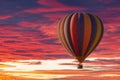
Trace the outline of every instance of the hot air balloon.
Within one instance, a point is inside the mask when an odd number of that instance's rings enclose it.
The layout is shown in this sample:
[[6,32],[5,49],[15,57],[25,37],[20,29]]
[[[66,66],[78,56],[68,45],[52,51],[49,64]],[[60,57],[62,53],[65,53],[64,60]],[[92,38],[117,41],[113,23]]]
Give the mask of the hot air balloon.
[[86,58],[86,56],[87,58],[96,47],[99,43],[100,42],[103,35],[104,27],[103,29],[103,24],[101,20],[98,16],[92,14],[86,13],[72,13],[74,14],[69,14],[65,16],[60,20],[58,24],[57,31],[59,39],[60,40],[62,44],[71,55],[78,60],[79,64],[78,68],[82,68],[83,66],[82,67],[82,63]]

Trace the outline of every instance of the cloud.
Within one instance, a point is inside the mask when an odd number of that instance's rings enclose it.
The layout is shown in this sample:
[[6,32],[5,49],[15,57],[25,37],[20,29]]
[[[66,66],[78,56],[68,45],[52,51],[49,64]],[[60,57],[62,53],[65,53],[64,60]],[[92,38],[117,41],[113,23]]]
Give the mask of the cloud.
[[21,41],[9,40],[5,40],[4,43],[8,43],[12,44],[20,42]]
[[[117,69],[117,67],[120,63],[119,64],[119,59],[111,59],[113,58],[107,59],[102,59],[100,58],[99,60],[99,58],[93,61],[89,60],[89,58],[83,62],[86,63],[90,65],[95,65],[96,64],[102,66],[106,66],[107,68],[107,64],[111,69],[111,67],[112,65],[116,67]],[[109,66],[110,64],[111,66]]]
[[20,53],[25,53],[27,51],[25,50],[15,50],[15,52]]
[[21,23],[20,21],[18,25],[20,26],[31,27],[35,27],[40,25],[38,24],[33,22],[23,21]]
[[13,16],[7,16],[9,15],[3,16],[5,15],[1,16],[0,15],[0,20],[3,20],[11,18]]
[[64,58],[66,59],[69,58],[67,59],[71,58],[70,55],[66,54],[57,54],[53,53],[55,54],[46,54],[43,56],[47,59],[64,59]]
[[28,65],[41,65],[41,61],[39,60],[18,60],[13,62],[18,63]]
[[106,0],[98,0],[98,2],[100,2],[104,4],[111,4],[115,2],[116,2],[116,0],[112,0],[106,1],[108,0],[104,1]]
[[61,65],[77,65],[73,63],[60,63],[62,64],[58,64]]
[[56,45],[60,45],[60,43],[57,43],[58,39],[56,38],[51,38],[53,39],[48,39],[40,40],[41,43],[46,44],[51,44]]
[[[99,65],[99,64],[103,62],[93,64],[89,62],[90,63],[84,63],[84,66],[82,70],[78,70],[76,67],[76,61],[75,63],[73,59],[64,59],[48,60],[34,60],[28,59],[30,60],[14,60],[10,62],[0,62],[0,70],[2,70],[1,72],[5,74],[6,75],[13,76],[17,76],[15,77],[19,76],[21,77],[23,76],[26,80],[26,78],[35,79],[56,79],[60,80],[73,79],[71,80],[75,79],[77,80],[81,79],[96,80],[101,79],[105,79],[114,77],[113,80],[119,78],[119,63],[118,65],[112,64],[112,65],[108,63],[107,64]],[[111,59],[105,59],[105,62],[109,60]],[[49,76],[51,77],[46,77]],[[104,60],[103,58],[102,60]],[[14,71],[14,75],[13,73]]]
[[119,60],[120,60],[120,59],[114,59],[107,60],[101,59],[97,59],[98,62],[110,64],[120,64]]
[[[1,14],[15,14],[13,13],[18,12],[25,9],[33,8],[42,6],[43,5],[37,4],[35,0],[29,0],[23,1],[25,0],[15,1],[11,1],[13,2],[6,0],[1,0],[0,6],[1,5],[0,11],[2,11]],[[28,2],[29,2],[29,3],[28,4]]]
[[[31,13],[44,13],[51,12],[64,11],[68,11],[73,10],[71,11],[76,10],[85,10],[85,8],[80,8],[68,6],[64,5],[60,3],[56,0],[53,1],[51,5],[50,2],[48,5],[48,0],[46,0],[42,1],[38,0],[37,3],[45,6],[46,7],[40,7],[32,9],[24,10],[24,12]],[[53,4],[54,4],[54,5],[53,6]],[[55,7],[56,6],[58,7]]]
[[23,52],[25,53],[12,53],[12,55],[23,56],[30,57],[34,55],[30,54]]

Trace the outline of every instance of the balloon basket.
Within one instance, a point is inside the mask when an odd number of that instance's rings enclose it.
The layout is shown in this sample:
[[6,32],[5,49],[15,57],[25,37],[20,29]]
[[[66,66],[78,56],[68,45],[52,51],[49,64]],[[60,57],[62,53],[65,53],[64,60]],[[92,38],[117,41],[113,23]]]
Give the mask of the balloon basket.
[[83,67],[82,63],[81,65],[80,63],[78,66],[78,69],[82,69]]

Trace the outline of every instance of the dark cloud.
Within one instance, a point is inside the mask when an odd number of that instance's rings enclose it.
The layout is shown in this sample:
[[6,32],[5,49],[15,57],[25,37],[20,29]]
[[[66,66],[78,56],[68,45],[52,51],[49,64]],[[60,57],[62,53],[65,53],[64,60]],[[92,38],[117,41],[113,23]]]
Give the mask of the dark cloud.
[[32,32],[30,33],[37,32],[41,32],[37,29],[40,27],[33,27],[35,28],[29,27],[22,27],[14,31],[21,32]]
[[61,65],[77,65],[73,63],[60,63],[62,64],[58,64]]
[[25,50],[16,50],[13,52],[21,53],[25,53],[27,51]]
[[100,58],[97,59],[93,61],[89,60],[89,59],[84,61],[85,63],[98,64],[109,65],[113,64],[111,65],[116,64],[114,65],[119,64],[120,64],[119,59],[111,59],[113,58],[109,59],[98,59]]
[[101,63],[104,62],[109,63],[120,64],[120,60],[119,62],[120,59],[108,59],[110,60],[102,59],[96,59],[96,61]]
[[[58,1],[65,5],[74,6],[82,6],[80,7],[85,6],[89,6],[91,5],[94,6],[98,4],[94,4],[98,2],[96,1],[92,2],[94,1],[90,2],[92,1],[87,1],[86,3],[86,0],[78,0],[74,1],[66,0],[60,0]],[[99,5],[100,5],[100,4],[99,3]]]
[[19,41],[11,40],[7,40],[3,42],[6,43],[10,43],[11,44],[21,42]]
[[27,64],[32,65],[38,65],[42,63],[39,61],[37,62],[30,62]]
[[0,35],[0,38],[18,38],[20,36],[4,36]]
[[60,43],[57,43],[58,39],[56,38],[51,38],[53,39],[49,39],[41,40],[39,41],[45,44],[51,44],[56,45],[60,45]]
[[24,54],[19,54],[20,56],[24,56],[31,57],[34,55],[32,54],[22,53]]
[[18,0],[20,1],[14,0],[10,0],[12,1],[6,0],[1,0],[0,5],[0,11],[2,11],[0,14],[0,15],[3,14],[12,14],[18,12],[22,10],[31,8],[42,7],[42,5],[36,3],[36,0]]
[[[110,1],[96,0],[91,1],[85,0],[78,0],[74,1],[70,0],[72,1],[68,0],[60,0],[58,1],[65,5],[74,6],[84,7],[82,6],[90,8],[92,7],[92,9],[95,5],[96,7],[99,6],[104,7],[107,6],[105,7],[111,6],[115,6],[119,5],[120,0],[119,2],[119,0],[111,1],[110,3]],[[105,3],[109,2],[108,3],[110,4],[103,4]]]
[[[120,1],[119,0],[113,1],[107,1],[103,0],[105,1],[101,0],[91,0],[93,1],[87,0],[78,0],[74,1],[70,0],[72,1],[68,0],[59,0],[59,2],[65,5],[71,6],[75,6],[79,8],[82,7],[86,8],[85,12],[90,12],[95,13],[102,12],[106,11],[104,12],[108,14],[111,14],[109,13],[105,10],[109,7],[111,7],[111,8],[115,6],[116,6],[120,7],[119,6]],[[108,4],[105,3],[109,2],[108,3]],[[81,10],[80,11],[81,13]],[[119,10],[118,9],[118,11],[119,11]]]
[[12,53],[12,55],[23,56],[29,57],[33,57],[33,54],[25,53]]
[[21,63],[29,65],[40,65],[42,63],[39,61],[26,61],[24,62],[20,61],[22,62],[17,61],[17,63]]
[[42,52],[43,50],[39,48],[39,49],[28,50],[31,52]]
[[65,59],[70,58],[70,55],[64,54],[47,54],[44,56],[48,59],[52,59],[52,58],[56,59],[60,59],[65,58]]

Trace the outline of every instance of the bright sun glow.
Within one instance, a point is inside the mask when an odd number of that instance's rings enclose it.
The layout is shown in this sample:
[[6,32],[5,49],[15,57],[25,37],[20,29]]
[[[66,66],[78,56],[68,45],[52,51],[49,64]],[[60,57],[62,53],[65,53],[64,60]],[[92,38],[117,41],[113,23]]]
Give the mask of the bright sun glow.
[[[0,64],[4,65],[8,65],[5,67],[0,67],[1,70],[6,71],[19,71],[24,72],[29,71],[44,70],[78,70],[77,67],[77,63],[78,65],[77,61],[76,63],[74,59],[59,59],[55,60],[19,60],[11,62],[0,62]],[[90,65],[89,63],[83,63],[83,65],[85,65],[83,69],[83,70],[87,70],[98,71],[105,69],[105,68],[102,67],[105,66],[103,67],[111,66],[115,66],[117,65],[110,64],[106,64],[102,65],[98,64],[99,65],[93,64]],[[90,58],[87,60],[91,61],[95,61],[97,59],[95,58]]]
[[[77,66],[78,62],[77,62],[73,59],[64,59],[48,60],[19,60],[11,62],[0,62],[1,67],[0,68],[1,71],[5,72],[6,75],[18,76],[27,78],[40,79],[46,79],[61,78],[72,76],[87,76],[91,74],[67,74],[69,73],[65,74],[59,74],[51,73],[53,74],[47,73],[43,73],[40,71],[59,71],[57,72],[62,71],[80,71],[78,72],[85,71],[93,72],[96,71],[111,71],[109,70],[113,69],[112,67],[114,66],[115,67],[119,65],[115,64],[117,65],[111,64],[97,64],[97,65],[92,62],[94,62],[98,59],[96,58],[88,58],[87,60],[91,61],[89,62],[84,63],[83,62],[84,68],[80,70],[76,68],[78,67]],[[117,74],[106,74],[102,75],[98,75],[101,77],[108,76],[120,76]],[[39,71],[39,73],[36,73],[36,71]],[[114,71],[115,70],[118,70],[116,69],[114,67]],[[109,59],[107,58],[107,60],[111,60]],[[14,71],[14,75],[13,73]],[[90,63],[91,62],[93,63]]]
[[[41,74],[29,73],[31,74],[25,73],[16,73],[11,75],[15,76],[21,76],[27,78],[40,79],[47,79],[60,78],[68,77],[75,76],[84,76],[86,75],[82,75],[76,74],[78,75],[74,74]],[[9,75],[10,75],[12,74],[10,73],[6,73]]]

